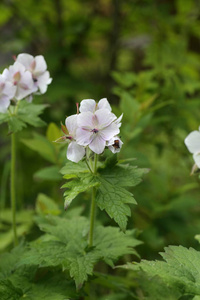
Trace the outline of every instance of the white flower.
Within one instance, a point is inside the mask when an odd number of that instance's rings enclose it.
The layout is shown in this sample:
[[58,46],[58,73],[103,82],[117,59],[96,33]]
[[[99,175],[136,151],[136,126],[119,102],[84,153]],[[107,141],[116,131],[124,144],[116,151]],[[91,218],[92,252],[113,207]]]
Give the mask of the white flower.
[[200,131],[193,131],[186,137],[184,142],[187,147],[189,151],[189,152],[193,154],[193,158],[195,162],[199,169],[200,167]]
[[108,148],[114,153],[116,153],[120,152],[123,142],[121,140],[118,136],[114,136],[116,137],[111,138],[107,143]]
[[10,104],[10,100],[13,99],[14,96],[16,91],[16,86],[15,86],[10,82],[6,81],[4,77],[1,74],[0,77],[0,111],[1,113],[5,113]]
[[107,109],[98,109],[93,113],[90,111],[85,112],[81,112],[78,116],[77,120],[78,128],[76,132],[76,137],[77,143],[83,146],[89,146],[90,149],[97,154],[101,154],[104,150],[107,142],[108,141],[119,133],[119,127],[114,121],[118,118]]
[[39,89],[41,94],[43,94],[45,93],[47,89],[47,85],[48,85],[52,82],[52,78],[50,78],[50,75],[48,71],[47,72],[47,67],[46,62],[43,56],[41,55],[34,57],[32,55],[24,53],[18,55],[16,61],[22,64],[26,69],[27,70],[31,72],[33,81],[35,86],[36,90]]
[[20,100],[26,97],[35,91],[35,89],[33,83],[32,76],[30,72],[26,70],[24,66],[18,62],[15,62],[14,64],[9,67],[9,69],[5,69],[2,74],[2,75],[6,80],[7,81],[11,82],[15,87],[16,85],[16,92],[14,96],[14,97],[16,100]]
[[81,113],[84,112],[92,111],[90,112],[94,113],[96,110],[101,109],[108,109],[111,113],[111,107],[107,99],[108,98],[102,98],[97,104],[96,101],[92,99],[85,99],[81,101],[80,105],[80,109],[79,109]]
[[78,162],[84,157],[85,153],[85,148],[82,146],[77,144],[76,139],[77,121],[78,114],[66,118],[65,123],[67,129],[69,133],[69,135],[66,135],[66,137],[70,142],[69,146],[68,144],[67,154],[67,158],[72,161],[77,163]]

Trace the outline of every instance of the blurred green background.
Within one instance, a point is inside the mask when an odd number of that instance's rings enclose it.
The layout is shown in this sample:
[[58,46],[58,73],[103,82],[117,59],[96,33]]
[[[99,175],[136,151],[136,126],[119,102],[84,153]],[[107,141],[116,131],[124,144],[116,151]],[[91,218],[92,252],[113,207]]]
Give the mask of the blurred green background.
[[[139,238],[145,242],[139,251],[143,258],[154,258],[165,245],[173,244],[198,247],[193,235],[200,233],[199,179],[197,175],[189,176],[194,161],[184,145],[184,138],[193,130],[197,130],[200,122],[200,2],[193,0],[84,0],[42,0],[38,1],[2,0],[0,4],[0,27],[1,31],[0,48],[0,63],[1,71],[13,62],[12,56],[23,52],[35,55],[44,54],[53,81],[45,95],[34,97],[34,103],[45,103],[49,105],[42,117],[48,125],[53,122],[49,127],[38,129],[37,136],[33,136],[33,129],[29,127],[18,135],[17,162],[18,208],[28,211],[34,208],[38,193],[43,193],[52,198],[62,206],[63,202],[60,177],[57,171],[66,161],[65,155],[66,149],[51,143],[59,134],[60,121],[64,122],[65,117],[76,112],[75,103],[87,98],[100,99],[106,96],[113,106],[113,110],[119,116],[123,111],[124,115],[121,131],[121,138],[124,143],[120,156],[122,158],[137,157],[137,166],[150,168],[150,173],[144,178],[144,182],[133,191],[139,206],[132,207],[133,213],[129,223],[129,228],[136,227],[141,232]],[[0,144],[1,148],[0,165],[0,174],[1,186],[0,197],[1,211],[9,207],[9,175],[10,139],[6,125],[1,125]],[[8,220],[2,218],[1,233],[2,239],[7,233]],[[73,205],[83,205],[83,199],[77,199]],[[102,222],[109,224],[109,219],[103,214]],[[43,173],[37,173],[42,169]]]

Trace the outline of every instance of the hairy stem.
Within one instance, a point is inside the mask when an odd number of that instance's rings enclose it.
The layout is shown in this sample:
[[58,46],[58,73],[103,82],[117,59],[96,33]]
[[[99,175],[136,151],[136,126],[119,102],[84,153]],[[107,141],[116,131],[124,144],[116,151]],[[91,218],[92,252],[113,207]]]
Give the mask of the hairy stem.
[[18,243],[17,233],[16,226],[16,205],[15,188],[15,177],[16,159],[16,140],[15,133],[12,133],[11,138],[11,188],[11,199],[12,217],[12,225],[14,237],[14,245],[16,246]]
[[[96,187],[93,187],[92,190],[92,197],[90,213],[90,223],[89,240],[89,247],[92,247],[93,245],[93,237],[94,229],[95,215],[95,211],[96,205],[95,201],[96,193]],[[96,174],[97,170],[98,155],[95,153],[94,157],[93,172],[94,176]]]

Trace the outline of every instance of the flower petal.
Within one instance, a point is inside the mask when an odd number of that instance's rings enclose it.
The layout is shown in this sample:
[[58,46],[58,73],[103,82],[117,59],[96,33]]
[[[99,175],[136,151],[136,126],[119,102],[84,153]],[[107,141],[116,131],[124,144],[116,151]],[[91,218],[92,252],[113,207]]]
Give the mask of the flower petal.
[[120,131],[118,126],[114,123],[111,123],[111,124],[104,128],[99,131],[99,133],[104,140],[107,141],[109,140],[118,134],[119,134]]
[[110,105],[107,99],[108,98],[103,98],[99,100],[98,105],[98,109],[108,109],[111,113],[111,109],[112,110]]
[[96,103],[95,100],[91,99],[85,99],[81,101],[79,110],[82,114],[82,112],[86,112],[91,111],[89,112],[94,112],[96,107]]
[[5,95],[1,95],[0,100],[0,113],[5,113],[10,104],[10,99],[9,97]]
[[200,132],[198,131],[194,131],[192,132],[186,137],[184,142],[187,147],[189,151],[189,152],[193,153],[200,152]]
[[65,123],[65,124],[70,135],[73,135],[74,138],[76,134],[77,124],[77,116],[79,115],[75,114],[73,115],[72,115],[66,118]]
[[41,55],[39,55],[35,57],[35,64],[36,62],[35,68],[33,74],[36,76],[38,76],[42,74],[46,71],[47,67],[46,61],[45,60],[43,56]]
[[85,146],[89,145],[93,138],[94,133],[88,130],[83,129],[81,128],[77,128],[76,133],[76,139],[77,143],[83,146]]
[[26,69],[30,69],[30,67],[34,60],[34,57],[31,55],[26,53],[22,53],[17,56],[16,61],[22,64]]
[[36,84],[40,90],[41,94],[44,94],[45,93],[47,89],[47,85],[48,85],[52,82],[52,78],[50,78],[50,75],[48,71],[45,71],[43,74],[37,77],[36,78],[37,80]]
[[101,154],[104,151],[106,144],[105,140],[103,139],[102,138],[99,134],[96,134],[96,135],[92,141],[89,145],[89,148],[94,152],[97,154]]
[[97,118],[99,125],[98,129],[106,127],[112,123],[117,117],[107,109],[100,109],[96,111],[95,114]]
[[67,151],[67,157],[69,160],[77,163],[84,157],[85,153],[85,149],[84,147],[79,145],[74,141],[72,141],[69,145]]
[[78,115],[78,117],[77,121],[78,127],[82,127],[82,128],[90,130],[94,128],[94,124],[93,120],[94,118],[94,114],[90,111],[86,111],[88,112],[83,112]]

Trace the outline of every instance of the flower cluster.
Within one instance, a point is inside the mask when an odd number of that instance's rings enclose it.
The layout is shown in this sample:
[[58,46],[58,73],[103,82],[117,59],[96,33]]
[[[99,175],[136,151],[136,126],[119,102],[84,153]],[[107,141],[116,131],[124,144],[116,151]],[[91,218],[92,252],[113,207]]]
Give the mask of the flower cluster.
[[15,62],[9,68],[4,70],[2,74],[0,74],[0,112],[2,113],[6,112],[11,100],[18,101],[26,98],[29,102],[32,101],[32,95],[36,93],[42,94],[46,92],[48,83],[49,85],[52,80],[48,71],[47,70],[47,66],[43,56],[41,55],[34,57],[31,55],[24,53],[17,55]]
[[119,152],[123,143],[120,139],[118,135],[120,130],[122,114],[118,119],[115,114],[111,112],[111,108],[109,103],[106,98],[102,98],[97,104],[94,99],[86,99],[81,101],[79,111],[74,115],[67,117],[65,121],[65,125],[66,126],[62,125],[62,130],[65,134],[57,141],[69,141],[69,145],[67,151],[67,158],[72,161],[77,163],[79,161],[84,157],[87,148],[88,148],[97,154],[101,154],[107,146],[113,153]]
[[[193,154],[193,158],[195,162],[195,166],[193,167],[193,171],[196,167],[200,168],[200,131],[199,131],[195,130],[197,131],[192,131],[185,139],[185,144],[187,147],[189,151],[189,152]],[[200,130],[200,128],[198,129]]]

